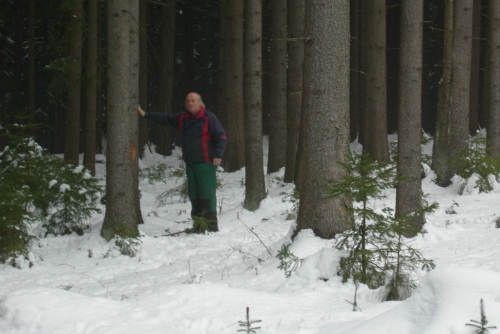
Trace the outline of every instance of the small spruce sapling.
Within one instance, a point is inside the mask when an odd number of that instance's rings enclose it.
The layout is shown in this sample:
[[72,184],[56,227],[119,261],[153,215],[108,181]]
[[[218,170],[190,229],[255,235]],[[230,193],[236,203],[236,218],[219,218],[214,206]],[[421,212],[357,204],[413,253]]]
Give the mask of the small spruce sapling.
[[455,207],[459,207],[459,204],[455,201],[453,201],[453,203],[450,207],[445,210],[445,213],[450,215],[453,214],[457,214],[457,210],[456,212]]
[[118,235],[115,235],[114,242],[121,254],[126,256],[133,257],[137,254],[139,246],[140,246],[142,242],[139,237],[122,237]]
[[415,235],[419,232],[419,227],[412,224],[412,217],[415,215],[422,215],[434,211],[438,204],[434,204],[428,206],[424,206],[421,210],[412,214],[402,217],[396,218],[390,215],[390,223],[386,225],[386,236],[382,241],[378,250],[382,255],[383,261],[386,268],[387,278],[386,286],[387,292],[386,300],[403,300],[410,296],[412,291],[417,285],[413,275],[419,270],[429,271],[435,267],[434,261],[424,258],[420,251],[412,246],[404,236],[406,232]]
[[289,245],[283,244],[279,252],[277,253],[276,257],[280,260],[280,264],[277,268],[284,271],[287,278],[301,266],[302,260],[289,251]]
[[493,188],[489,178],[491,175],[498,178],[500,174],[500,157],[492,156],[488,153],[486,146],[486,138],[478,135],[468,141],[466,147],[459,153],[457,158],[452,163],[456,166],[457,174],[465,180],[460,189],[458,194],[462,194],[469,178],[471,178],[473,174],[477,175],[476,186],[480,192],[490,192]]
[[353,211],[355,224],[353,228],[342,233],[337,240],[336,247],[349,252],[349,256],[341,261],[341,272],[344,282],[351,278],[372,288],[376,288],[384,284],[385,280],[384,268],[380,266],[378,259],[379,255],[376,253],[377,247],[384,237],[384,233],[387,216],[377,212],[369,205],[371,200],[384,198],[384,191],[394,186],[395,172],[395,167],[390,165],[374,161],[367,155],[354,152],[349,159],[348,163],[340,163],[347,173],[342,178],[334,180],[326,180],[325,190],[331,198],[346,195],[356,202],[360,203],[360,206],[355,206],[347,209]]
[[258,333],[255,331],[259,329],[262,327],[251,327],[256,323],[263,322],[260,320],[250,320],[249,313],[249,307],[246,307],[246,321],[239,321],[239,326],[244,328],[240,329],[236,332],[243,332],[247,334],[256,333]]
[[[188,201],[188,186],[186,174],[184,168],[180,168],[172,171],[169,175],[170,178],[175,178],[176,185],[180,179],[180,184],[172,188],[166,190],[162,193],[158,195],[156,199],[159,206],[165,206],[169,198],[172,200],[174,196],[180,196],[179,201],[184,203]],[[166,183],[166,177],[164,182]]]
[[465,326],[468,326],[476,328],[475,334],[484,334],[488,333],[490,329],[495,329],[498,327],[494,326],[489,326],[487,327],[488,322],[487,318],[485,314],[484,305],[483,299],[480,299],[480,312],[481,320],[479,321],[475,320],[471,320],[470,319],[471,323],[466,323]]
[[293,204],[293,205],[291,209],[288,213],[286,219],[287,220],[294,220],[297,218],[299,205],[300,194],[298,190],[294,190],[294,191],[290,193],[282,192],[279,194],[283,196],[282,203],[289,202]]
[[166,177],[167,171],[170,167],[163,163],[159,163],[159,164],[153,166],[142,168],[139,171],[139,177],[141,180],[146,178],[149,184],[153,184],[156,182],[161,182],[166,183]]
[[0,262],[4,262],[8,259],[20,256],[27,256],[31,242],[37,238],[29,233],[32,222],[40,222],[45,231],[40,230],[38,236],[49,233],[56,235],[76,232],[82,235],[84,226],[84,221],[101,210],[96,206],[97,200],[102,191],[99,181],[81,166],[75,168],[41,148],[32,138],[9,138],[12,147],[8,146],[0,154]]
[[340,273],[345,283],[350,277],[356,282],[362,283],[373,289],[385,285],[389,292],[388,297],[394,300],[399,300],[409,295],[403,291],[409,291],[415,286],[411,278],[418,269],[427,270],[434,268],[434,263],[424,258],[421,253],[410,245],[404,235],[409,232],[414,232],[415,227],[411,224],[412,217],[433,211],[438,206],[434,204],[425,206],[420,210],[402,218],[395,219],[392,209],[385,207],[378,213],[371,205],[373,200],[384,198],[384,191],[394,186],[395,182],[395,167],[371,160],[367,155],[354,153],[349,162],[343,165],[348,173],[339,180],[326,180],[326,189],[330,196],[334,197],[346,194],[360,204],[348,209],[353,211],[355,219],[354,227],[338,236],[336,247],[350,254],[340,262]]
[[353,307],[352,311],[355,312],[358,310],[362,312],[362,311],[357,302],[357,294],[359,286],[359,282],[355,281],[354,282],[355,286],[354,297],[353,302],[346,300],[345,301],[353,306]]

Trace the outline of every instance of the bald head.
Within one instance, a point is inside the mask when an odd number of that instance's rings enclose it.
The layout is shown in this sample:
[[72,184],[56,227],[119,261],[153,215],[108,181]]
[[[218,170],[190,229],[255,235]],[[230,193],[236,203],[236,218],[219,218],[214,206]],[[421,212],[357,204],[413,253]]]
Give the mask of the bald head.
[[193,115],[195,115],[199,112],[201,108],[205,106],[199,94],[195,92],[190,92],[192,93],[187,94],[185,102],[185,108],[189,110]]

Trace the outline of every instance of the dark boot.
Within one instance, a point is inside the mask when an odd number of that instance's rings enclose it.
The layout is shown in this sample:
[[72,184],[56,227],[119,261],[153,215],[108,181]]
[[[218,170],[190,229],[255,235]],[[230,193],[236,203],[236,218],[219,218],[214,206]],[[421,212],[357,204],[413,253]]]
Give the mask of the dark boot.
[[195,200],[191,200],[192,209],[191,212],[191,217],[193,221],[193,227],[191,228],[186,229],[186,233],[191,234],[196,233],[194,234],[204,233],[204,232],[207,228],[203,223],[204,218],[203,217],[203,211],[200,198]]
[[216,212],[211,212],[207,214],[208,226],[208,230],[211,232],[217,232],[219,231],[218,226],[218,221]]
[[202,215],[203,210],[200,199],[195,199],[197,200],[191,200],[192,208],[191,213],[191,217],[194,221],[194,217],[201,217]]
[[208,224],[208,231],[211,232],[217,232],[219,231],[218,227],[218,223],[217,214],[216,212],[211,211],[211,200],[203,200],[203,199],[199,201],[201,201],[201,205],[203,212],[203,216],[206,220]]

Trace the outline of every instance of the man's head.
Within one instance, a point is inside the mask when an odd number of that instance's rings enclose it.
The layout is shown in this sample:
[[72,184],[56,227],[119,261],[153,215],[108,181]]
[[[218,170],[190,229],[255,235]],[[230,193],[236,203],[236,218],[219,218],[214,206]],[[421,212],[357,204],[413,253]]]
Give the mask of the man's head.
[[198,113],[202,107],[205,107],[200,95],[198,93],[192,92],[186,96],[185,107],[194,115]]

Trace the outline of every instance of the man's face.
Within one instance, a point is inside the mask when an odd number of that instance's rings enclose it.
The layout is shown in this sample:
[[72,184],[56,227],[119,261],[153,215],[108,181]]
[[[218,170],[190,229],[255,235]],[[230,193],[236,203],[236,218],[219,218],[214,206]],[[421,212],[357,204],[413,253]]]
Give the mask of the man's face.
[[199,112],[201,108],[201,105],[200,100],[197,94],[191,93],[189,94],[188,94],[186,98],[186,102],[187,108],[193,115]]

